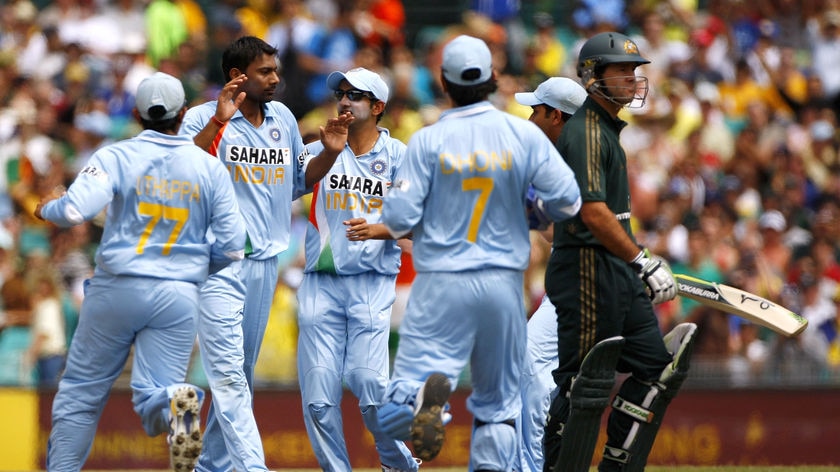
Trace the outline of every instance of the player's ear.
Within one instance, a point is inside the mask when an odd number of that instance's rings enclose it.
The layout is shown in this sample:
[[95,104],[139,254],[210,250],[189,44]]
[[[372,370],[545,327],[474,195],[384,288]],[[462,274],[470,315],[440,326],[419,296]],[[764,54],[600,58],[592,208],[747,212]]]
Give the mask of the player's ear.
[[558,126],[564,124],[563,113],[558,109],[553,109],[552,112],[552,125]]
[[179,128],[188,109],[188,108],[185,104],[179,112],[177,116],[177,120],[178,126],[176,127],[176,131]]
[[383,102],[380,100],[376,100],[376,101],[372,103],[371,107],[373,116],[374,115],[379,115],[383,114],[386,106],[385,102]]

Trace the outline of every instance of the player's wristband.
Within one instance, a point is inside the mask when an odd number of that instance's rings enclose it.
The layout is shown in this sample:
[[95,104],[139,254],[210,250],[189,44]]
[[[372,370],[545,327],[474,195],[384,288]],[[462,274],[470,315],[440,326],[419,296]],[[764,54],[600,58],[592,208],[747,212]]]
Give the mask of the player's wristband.
[[227,122],[224,122],[220,120],[214,115],[212,116],[211,117],[211,121],[216,124],[219,128],[221,128],[225,126]]

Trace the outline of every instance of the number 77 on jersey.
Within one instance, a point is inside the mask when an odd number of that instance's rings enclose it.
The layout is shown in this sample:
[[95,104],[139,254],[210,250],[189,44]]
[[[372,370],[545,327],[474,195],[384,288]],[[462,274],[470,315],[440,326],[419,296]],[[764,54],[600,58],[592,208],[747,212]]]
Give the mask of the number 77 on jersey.
[[682,274],[673,274],[676,280],[678,294],[695,300],[704,305],[737,315],[759,325],[764,326],[787,337],[792,337],[798,335],[807,327],[808,321],[801,316],[771,301],[746,291],[730,286],[708,281]]

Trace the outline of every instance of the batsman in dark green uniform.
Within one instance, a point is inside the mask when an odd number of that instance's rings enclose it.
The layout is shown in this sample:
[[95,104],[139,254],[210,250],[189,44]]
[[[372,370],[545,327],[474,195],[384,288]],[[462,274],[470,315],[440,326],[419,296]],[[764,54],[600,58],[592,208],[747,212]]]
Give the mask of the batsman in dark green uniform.
[[581,47],[577,71],[589,96],[582,106],[566,124],[556,146],[576,175],[584,204],[578,215],[555,226],[552,252],[546,274],[546,292],[557,310],[559,367],[553,373],[559,389],[551,405],[544,438],[546,471],[587,471],[592,459],[602,413],[609,403],[616,372],[630,373],[615,396],[607,428],[608,442],[599,466],[600,471],[643,470],[666,408],[686,376],[690,348],[696,325],[683,323],[663,338],[652,305],[670,300],[676,295],[675,281],[666,262],[639,247],[630,229],[631,205],[625,152],[620,145],[619,134],[626,123],[617,117],[620,110],[635,101],[643,103],[648,91],[647,77],[636,76],[635,67],[649,62],[641,56],[634,41],[622,34],[609,32],[593,36]]

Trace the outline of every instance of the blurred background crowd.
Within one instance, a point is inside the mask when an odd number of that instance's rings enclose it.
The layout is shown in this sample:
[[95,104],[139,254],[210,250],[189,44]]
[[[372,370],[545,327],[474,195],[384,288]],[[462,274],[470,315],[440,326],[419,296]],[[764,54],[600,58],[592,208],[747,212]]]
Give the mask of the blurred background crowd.
[[[632,124],[620,136],[627,152],[637,240],[668,259],[674,271],[734,285],[780,303],[808,318],[810,327],[793,341],[682,297],[657,307],[663,331],[682,321],[696,321],[701,329],[690,381],[709,387],[840,385],[840,339],[837,334],[840,293],[840,164],[837,131],[840,89],[840,0],[583,0],[563,2],[541,0],[5,0],[0,11],[0,385],[54,387],[78,319],[84,280],[91,275],[101,221],[61,230],[33,218],[35,205],[58,185],[69,185],[95,148],[139,132],[130,115],[138,82],[158,69],[182,79],[190,104],[214,99],[223,83],[220,51],[239,35],[255,35],[278,47],[283,83],[276,96],[294,111],[306,142],[317,139],[318,126],[336,111],[324,82],[328,72],[362,66],[380,73],[390,85],[391,95],[382,124],[405,143],[416,130],[434,121],[446,106],[438,80],[441,45],[458,33],[482,37],[492,49],[500,88],[490,99],[499,108],[527,119],[532,110],[513,101],[514,92],[530,91],[549,76],[575,77],[575,57],[584,38],[609,29],[632,35],[649,63],[637,71],[650,79],[651,91],[644,106],[624,110],[623,118]],[[296,319],[295,290],[301,278],[303,233],[309,201],[302,199],[293,226],[293,245],[283,256],[282,272],[256,375],[263,386],[295,386]],[[525,303],[536,308],[543,291],[543,272],[549,246],[535,235]],[[397,328],[412,279],[411,258],[406,255],[393,324]],[[191,380],[201,384],[202,373],[196,360]]]

